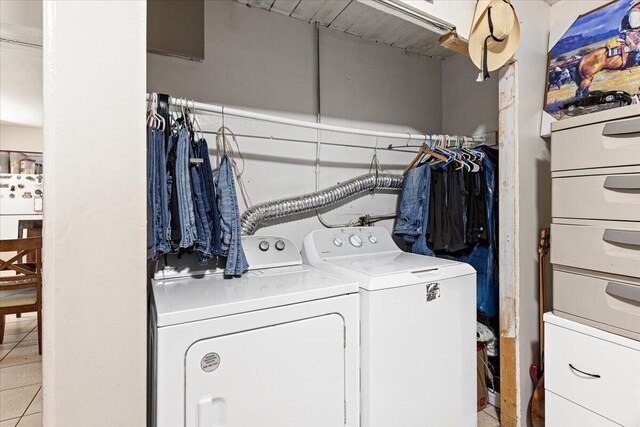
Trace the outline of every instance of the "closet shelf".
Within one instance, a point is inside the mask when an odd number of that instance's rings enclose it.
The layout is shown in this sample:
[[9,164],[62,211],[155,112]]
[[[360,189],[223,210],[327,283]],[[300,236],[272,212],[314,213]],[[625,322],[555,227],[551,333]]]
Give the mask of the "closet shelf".
[[343,32],[366,39],[419,54],[440,59],[445,59],[457,53],[440,45],[439,38],[455,29],[452,25],[436,18],[422,14],[405,5],[393,0],[374,0],[365,2],[358,0],[317,0],[311,1],[289,0],[235,0],[240,3],[300,20]]

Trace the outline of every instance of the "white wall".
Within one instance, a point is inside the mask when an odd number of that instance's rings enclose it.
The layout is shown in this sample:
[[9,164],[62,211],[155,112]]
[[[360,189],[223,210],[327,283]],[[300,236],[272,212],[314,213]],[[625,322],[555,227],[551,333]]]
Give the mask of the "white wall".
[[0,150],[7,151],[43,152],[43,128],[20,126],[15,126],[2,124],[0,127]]
[[[201,63],[148,54],[148,90],[168,93],[175,96],[263,111],[274,114],[314,121],[316,109],[314,27],[309,24],[230,1],[206,2],[206,26],[205,61]],[[440,132],[442,119],[441,104],[441,62],[323,28],[321,32],[321,83],[322,122],[395,131]],[[239,137],[239,143],[246,162],[244,178],[253,204],[314,191],[315,145],[289,143]],[[368,171],[373,151],[322,146],[320,188]],[[395,212],[397,193],[381,193],[351,200],[326,215],[326,220],[343,223],[365,214]],[[235,132],[316,141],[316,131],[226,117],[225,124]],[[277,221],[259,230],[257,234],[282,234],[300,244],[305,233],[321,226],[312,213],[293,220]],[[414,155],[380,150],[379,157],[386,170],[401,171]],[[375,138],[323,133],[322,139],[375,146]],[[220,117],[210,117],[202,127],[215,132],[221,122]],[[378,147],[406,142],[379,139]],[[209,134],[208,141],[213,145],[213,137]]]
[[551,217],[551,189],[549,145],[539,134],[545,87],[547,52],[550,12],[550,6],[541,1],[520,0],[513,2],[520,18],[522,31],[521,43],[514,57],[519,62],[518,93],[518,129],[519,213],[518,223],[519,237],[519,272],[520,278],[518,300],[519,310],[516,329],[518,358],[519,393],[521,425],[526,425],[526,415],[527,407],[532,391],[532,387],[528,372],[530,364],[538,359],[538,273],[537,250],[539,230],[550,225]]
[[498,91],[499,77],[497,72],[492,72],[490,78],[482,82],[476,82],[479,71],[468,56],[456,55],[445,60],[442,65],[443,83],[442,95],[443,133],[470,135],[477,135],[498,131]]
[[146,337],[147,288],[146,269],[146,131],[141,119],[145,113],[146,65],[146,3],[137,1],[81,1],[63,2],[47,0],[45,4],[44,69],[45,106],[44,113],[45,190],[43,307],[43,417],[44,425],[69,427],[144,426],[146,419]]

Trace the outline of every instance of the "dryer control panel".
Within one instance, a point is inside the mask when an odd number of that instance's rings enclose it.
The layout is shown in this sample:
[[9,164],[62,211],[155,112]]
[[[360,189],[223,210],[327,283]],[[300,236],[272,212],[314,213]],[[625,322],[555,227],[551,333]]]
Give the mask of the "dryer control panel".
[[346,228],[326,229],[316,230],[311,232],[305,236],[304,243],[303,256],[314,256],[309,252],[315,252],[315,256],[323,259],[353,255],[360,255],[399,251],[400,250],[393,240],[388,230],[382,227],[348,227]]
[[[242,236],[242,244],[249,266],[249,271],[278,267],[301,265],[302,259],[298,249],[294,243],[288,239],[282,237],[268,236]],[[160,258],[157,264],[154,279],[167,279],[181,277],[198,276],[223,273],[224,268],[223,259],[214,257],[205,265],[199,264],[199,257],[195,254],[190,254],[179,256],[169,254]]]

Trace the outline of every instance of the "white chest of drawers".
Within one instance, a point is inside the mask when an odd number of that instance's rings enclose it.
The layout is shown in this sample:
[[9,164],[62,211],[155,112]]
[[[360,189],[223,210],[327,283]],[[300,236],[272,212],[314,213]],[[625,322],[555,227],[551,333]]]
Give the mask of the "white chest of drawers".
[[618,425],[640,427],[640,104],[555,122],[551,142],[552,195],[551,262],[553,266],[553,312],[545,315],[545,352],[546,426],[601,426]]
[[633,427],[640,426],[640,342],[587,326],[547,313],[545,317],[545,375],[546,427],[599,426],[619,425]]

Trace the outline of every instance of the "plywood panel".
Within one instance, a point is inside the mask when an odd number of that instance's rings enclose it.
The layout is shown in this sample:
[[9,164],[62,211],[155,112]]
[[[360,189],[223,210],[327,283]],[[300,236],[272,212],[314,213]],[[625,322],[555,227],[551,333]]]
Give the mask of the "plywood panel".
[[358,19],[367,11],[368,7],[357,1],[351,1],[347,6],[333,21],[329,26],[329,28],[344,32]]
[[269,10],[273,4],[275,0],[237,0],[241,3],[248,5],[248,6],[261,8],[267,10]]
[[[390,46],[405,35],[413,31],[413,25],[397,17],[391,17],[392,19],[373,36],[377,40]],[[364,36],[368,38],[370,37],[369,33],[373,31],[371,28]]]
[[415,25],[414,25],[411,31],[408,32],[403,35],[395,42],[393,44],[394,47],[402,48],[404,49],[412,45],[423,37],[423,33],[424,29]]
[[271,11],[307,22],[316,22],[323,26],[363,38],[424,55],[443,59],[453,54],[440,46],[438,40],[439,35],[399,17],[370,6],[358,0],[235,0],[241,3]]
[[420,53],[434,45],[434,43],[437,43],[438,38],[434,37],[433,33],[426,32],[422,34],[422,37],[414,43],[408,46],[407,49],[413,52]]
[[315,0],[301,0],[292,12],[290,16],[297,19],[304,20],[302,21],[310,22],[315,15],[319,10],[326,2]]
[[312,21],[317,22],[322,25],[327,26],[331,24],[351,2],[353,0],[325,0],[322,5],[316,14],[313,16]]
[[420,54],[428,56],[437,58],[444,59],[454,54],[454,52],[449,50],[445,48],[440,45],[438,40],[435,40],[430,46],[424,49],[419,52]]
[[301,0],[275,0],[271,7],[271,11],[287,16],[289,16],[296,7]]
[[380,40],[382,34],[389,30],[393,25],[394,19],[399,19],[391,15],[386,14],[383,18],[378,21],[372,26],[364,33],[363,32],[362,37],[372,40],[376,41]]
[[357,19],[350,27],[346,29],[347,33],[358,36],[361,36],[369,29],[383,19],[387,15],[382,12],[372,8],[367,8],[364,14]]

